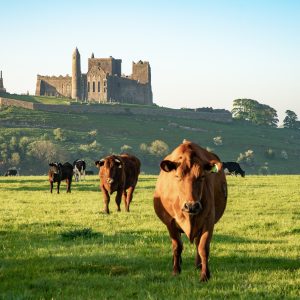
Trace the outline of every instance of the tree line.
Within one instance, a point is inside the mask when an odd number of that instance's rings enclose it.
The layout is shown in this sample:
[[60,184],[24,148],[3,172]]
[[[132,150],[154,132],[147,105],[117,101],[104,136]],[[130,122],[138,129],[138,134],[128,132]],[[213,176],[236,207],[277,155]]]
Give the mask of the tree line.
[[[233,119],[238,120],[246,121],[256,125],[275,127],[277,127],[279,121],[277,111],[273,108],[265,104],[260,103],[256,100],[250,99],[237,99],[233,101],[233,106],[232,113]],[[286,115],[283,121],[283,127],[293,129],[300,129],[300,121],[298,121],[297,115],[294,111],[290,110],[286,110]]]

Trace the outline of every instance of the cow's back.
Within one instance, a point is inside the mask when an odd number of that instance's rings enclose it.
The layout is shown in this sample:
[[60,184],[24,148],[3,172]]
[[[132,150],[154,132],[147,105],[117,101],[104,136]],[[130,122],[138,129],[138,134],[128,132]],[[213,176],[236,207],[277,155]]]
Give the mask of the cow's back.
[[135,186],[137,182],[140,171],[140,167],[141,165],[140,160],[136,157],[132,155],[126,154],[124,154],[120,155],[125,167],[125,189],[126,189],[131,186]]

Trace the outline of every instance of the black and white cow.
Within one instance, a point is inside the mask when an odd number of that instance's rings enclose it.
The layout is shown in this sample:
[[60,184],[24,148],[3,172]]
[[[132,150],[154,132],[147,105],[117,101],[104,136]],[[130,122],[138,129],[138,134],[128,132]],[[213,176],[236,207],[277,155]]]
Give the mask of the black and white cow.
[[223,169],[225,173],[228,173],[232,175],[236,175],[236,177],[239,173],[242,177],[245,177],[245,171],[241,169],[239,163],[233,162],[223,162]]
[[66,180],[67,186],[67,193],[71,193],[71,185],[73,174],[73,169],[72,165],[68,162],[67,162],[63,164],[56,162],[54,162],[49,164],[50,168],[48,174],[50,185],[50,191],[52,194],[53,187],[53,183],[57,182],[57,193],[59,194],[60,185],[61,181]]
[[77,181],[81,180],[81,176],[83,175],[83,179],[85,179],[85,175],[86,165],[85,161],[80,159],[78,159],[73,162],[73,171],[75,179],[75,181]]
[[5,172],[4,176],[19,176],[19,173],[17,169],[13,167],[11,168],[10,168]]

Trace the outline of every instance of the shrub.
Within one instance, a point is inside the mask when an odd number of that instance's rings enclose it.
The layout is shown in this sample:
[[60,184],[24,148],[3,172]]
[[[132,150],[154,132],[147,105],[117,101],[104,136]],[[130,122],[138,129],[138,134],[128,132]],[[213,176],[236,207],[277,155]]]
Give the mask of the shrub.
[[264,175],[268,175],[269,173],[269,169],[268,164],[266,161],[265,164],[259,168],[258,172],[260,173],[258,174]]
[[61,128],[57,128],[53,130],[54,138],[56,140],[60,141],[64,141],[65,139],[64,134],[63,136],[63,132]]
[[214,137],[213,140],[214,144],[217,146],[221,146],[223,144],[222,137],[220,136],[216,136],[218,137]]
[[275,157],[275,151],[272,149],[270,148],[265,151],[265,156],[270,159],[274,159]]
[[125,145],[121,146],[120,150],[124,153],[124,152],[128,153],[132,152],[132,147],[128,145],[124,144]]
[[240,153],[240,154],[236,161],[239,163],[244,163],[249,166],[253,166],[254,164],[254,151],[250,149],[246,151],[244,152],[246,153]]
[[284,150],[282,150],[280,154],[280,157],[285,160],[288,160],[288,153]]
[[39,140],[33,142],[28,145],[28,151],[27,153],[28,155],[38,159],[38,160],[50,162],[50,161],[54,161],[63,160],[64,156],[62,152],[58,146],[54,144],[50,141],[43,140]]

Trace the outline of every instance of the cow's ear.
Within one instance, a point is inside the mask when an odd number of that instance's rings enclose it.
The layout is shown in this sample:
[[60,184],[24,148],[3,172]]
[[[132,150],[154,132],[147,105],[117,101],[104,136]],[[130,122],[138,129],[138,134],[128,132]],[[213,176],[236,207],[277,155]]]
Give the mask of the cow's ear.
[[169,160],[164,160],[160,163],[160,167],[163,171],[168,172],[169,172],[176,169],[177,167],[177,163],[173,162]]
[[49,163],[49,166],[53,166],[54,164],[53,163]]
[[213,173],[218,173],[222,168],[222,163],[216,160],[211,160],[207,165],[206,163],[205,169],[210,172]]
[[104,164],[104,159],[99,160],[101,161],[95,161],[95,165],[99,168],[103,166]]

